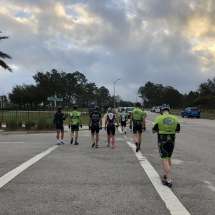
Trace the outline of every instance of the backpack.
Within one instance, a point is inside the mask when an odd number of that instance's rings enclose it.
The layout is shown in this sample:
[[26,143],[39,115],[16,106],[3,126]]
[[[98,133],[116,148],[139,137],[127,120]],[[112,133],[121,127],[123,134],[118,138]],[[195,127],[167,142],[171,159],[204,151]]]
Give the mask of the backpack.
[[110,126],[114,125],[115,119],[115,114],[111,113],[110,113],[108,114],[107,115],[107,121],[108,121]]

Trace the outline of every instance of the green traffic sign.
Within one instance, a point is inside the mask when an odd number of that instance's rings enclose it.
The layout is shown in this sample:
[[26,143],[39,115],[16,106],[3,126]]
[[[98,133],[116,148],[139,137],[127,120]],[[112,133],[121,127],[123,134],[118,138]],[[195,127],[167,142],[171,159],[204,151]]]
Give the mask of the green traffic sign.
[[48,101],[63,101],[63,98],[58,98],[52,97],[48,97]]

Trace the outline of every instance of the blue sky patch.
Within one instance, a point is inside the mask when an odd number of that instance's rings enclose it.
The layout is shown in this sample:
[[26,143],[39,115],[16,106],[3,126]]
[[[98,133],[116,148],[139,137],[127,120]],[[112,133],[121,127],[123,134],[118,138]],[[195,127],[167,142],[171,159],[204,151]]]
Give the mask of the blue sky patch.
[[21,19],[23,19],[28,18],[29,14],[22,11],[18,11],[18,13],[14,16]]

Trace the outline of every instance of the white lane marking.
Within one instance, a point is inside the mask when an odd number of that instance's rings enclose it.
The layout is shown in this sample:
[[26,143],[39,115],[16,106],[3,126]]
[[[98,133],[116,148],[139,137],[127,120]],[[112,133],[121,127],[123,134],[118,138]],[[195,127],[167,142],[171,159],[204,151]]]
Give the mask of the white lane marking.
[[0,142],[1,143],[26,143],[24,142]]
[[33,164],[35,163],[45,156],[58,147],[58,145],[51,147],[47,150],[39,154],[27,161],[11,171],[6,174],[0,178],[0,188],[1,188],[10,181],[14,178],[19,174],[25,170]]
[[143,155],[141,152],[136,153],[136,147],[132,143],[127,141],[127,144],[131,147],[133,151],[140,163],[142,167],[148,176],[153,185],[168,209],[172,215],[182,215],[180,214],[186,215],[190,215],[190,214],[171,190],[170,188],[163,185],[161,183],[160,177],[156,171],[153,167]]

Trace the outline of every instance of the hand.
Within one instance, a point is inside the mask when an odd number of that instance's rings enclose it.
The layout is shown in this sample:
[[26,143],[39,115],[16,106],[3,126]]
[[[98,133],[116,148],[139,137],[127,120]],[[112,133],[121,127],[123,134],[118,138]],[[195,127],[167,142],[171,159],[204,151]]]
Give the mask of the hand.
[[102,127],[98,128],[101,130],[102,130]]
[[91,127],[89,124],[89,130],[90,132]]
[[130,125],[129,127],[131,131],[132,127],[132,126]]
[[71,125],[68,125],[69,130],[71,127]]
[[82,125],[79,126],[82,128]]

